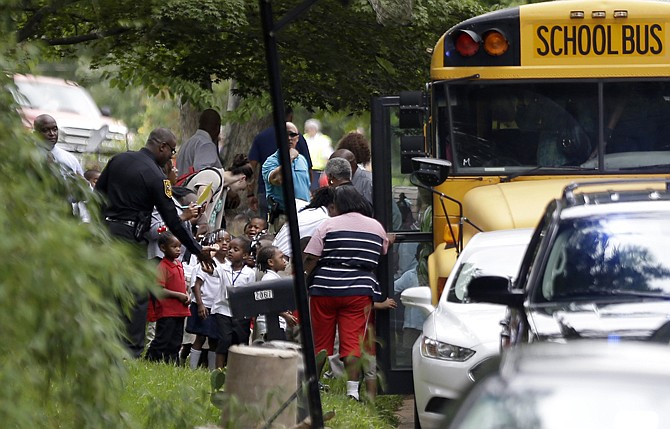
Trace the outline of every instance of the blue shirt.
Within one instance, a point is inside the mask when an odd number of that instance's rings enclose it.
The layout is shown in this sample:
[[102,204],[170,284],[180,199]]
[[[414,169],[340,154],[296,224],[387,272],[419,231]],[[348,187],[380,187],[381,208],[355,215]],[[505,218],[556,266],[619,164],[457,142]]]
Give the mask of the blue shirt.
[[[294,185],[295,198],[307,201],[311,199],[310,189],[311,179],[309,173],[309,165],[304,156],[300,154],[292,163],[292,174]],[[272,155],[270,155],[262,166],[261,174],[266,188],[266,198],[272,197],[278,204],[283,211],[285,207],[284,203],[282,186],[276,186],[269,183],[269,177],[271,172],[280,165],[279,152],[277,149]]]
[[[424,322],[427,316],[422,311],[417,308],[411,307],[405,307],[404,315],[403,328],[409,328],[418,330],[422,330]],[[394,291],[397,295],[406,289],[420,286],[416,267],[403,273],[401,277],[394,281]]]
[[[254,139],[247,158],[252,161],[257,161],[261,167],[270,156],[277,151],[278,147],[276,140],[274,127],[269,127],[259,133]],[[312,169],[312,163],[308,147],[304,137],[300,135],[296,148],[300,154],[304,156],[308,165],[308,169]],[[266,194],[266,189],[264,180],[258,180],[258,194]],[[305,200],[309,201],[310,197]]]

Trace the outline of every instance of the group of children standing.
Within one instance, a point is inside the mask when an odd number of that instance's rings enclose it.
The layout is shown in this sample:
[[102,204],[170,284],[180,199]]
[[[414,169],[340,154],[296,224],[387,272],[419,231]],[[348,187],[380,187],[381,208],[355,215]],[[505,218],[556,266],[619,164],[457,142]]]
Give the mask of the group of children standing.
[[[245,234],[234,238],[227,231],[220,229],[208,234],[203,241],[217,249],[214,254],[215,268],[209,272],[198,264],[196,259],[181,262],[181,242],[169,232],[162,232],[158,240],[158,245],[164,256],[158,266],[158,281],[164,292],[161,298],[151,300],[149,314],[156,322],[155,336],[148,348],[146,355],[149,360],[172,362],[178,362],[184,331],[195,335],[195,339],[191,345],[188,360],[191,368],[197,368],[201,361],[204,345],[208,344],[207,364],[210,369],[226,367],[228,350],[233,345],[250,343],[252,319],[233,317],[228,296],[228,287],[242,287],[260,280],[278,279],[286,267],[287,259],[279,249],[263,238],[267,227],[265,220],[253,217],[245,226]],[[291,312],[281,314],[280,326],[294,326],[297,321]],[[263,323],[259,316],[254,327],[255,337],[259,337]]]

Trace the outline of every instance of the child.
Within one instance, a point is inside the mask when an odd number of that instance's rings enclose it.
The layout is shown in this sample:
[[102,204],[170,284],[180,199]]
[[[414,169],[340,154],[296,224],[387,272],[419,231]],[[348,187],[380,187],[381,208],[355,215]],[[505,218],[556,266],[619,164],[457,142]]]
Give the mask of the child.
[[379,302],[374,302],[371,310],[368,315],[368,322],[366,332],[363,343],[367,354],[363,360],[362,365],[362,374],[365,381],[367,397],[371,401],[375,400],[377,392],[377,372],[376,349],[375,318],[375,310],[388,310],[397,308],[397,304],[395,300],[387,297],[385,301]]
[[267,223],[265,219],[258,217],[252,217],[246,224],[244,228],[244,232],[248,239],[252,241],[258,238],[258,237],[262,232],[267,231]]
[[84,173],[84,177],[89,183],[92,189],[94,188],[101,173],[99,170],[95,169],[89,169]]
[[[279,248],[271,245],[267,245],[260,248],[257,257],[257,263],[260,271],[265,273],[260,281],[268,281],[283,278],[278,272],[285,271],[287,264],[287,258]],[[281,340],[286,340],[285,332],[287,324],[291,328],[297,325],[297,318],[289,311],[280,314],[279,325],[283,333],[283,338],[278,338]],[[256,318],[255,330],[254,335],[255,339],[260,339],[265,340],[265,336],[267,331],[266,326],[266,318],[264,314]]]
[[255,281],[255,273],[253,269],[247,266],[245,262],[250,253],[250,241],[245,237],[241,236],[231,240],[228,252],[229,265],[217,264],[212,274],[222,279],[218,297],[211,309],[218,330],[219,338],[216,350],[216,368],[222,368],[226,366],[228,350],[231,345],[248,343],[250,334],[250,319],[239,319],[233,318],[228,299],[227,287],[240,287]]
[[[260,239],[266,234],[267,226],[267,222],[263,219],[259,217],[253,217],[244,225],[244,234],[251,242],[251,250],[250,255],[247,259],[247,265],[251,268],[256,268],[256,255],[261,246]],[[258,278],[258,272],[257,274],[257,280]]]
[[155,337],[150,344],[147,354],[147,358],[153,361],[178,362],[178,355],[182,340],[184,325],[184,317],[191,315],[188,308],[189,298],[186,287],[183,268],[179,258],[181,251],[181,242],[169,232],[164,232],[158,239],[159,248],[163,252],[164,256],[158,266],[159,281],[164,290],[163,298],[155,302],[155,310],[157,318]]
[[[218,334],[214,318],[210,316],[211,308],[219,293],[221,286],[221,278],[213,276],[203,271],[198,265],[194,273],[195,281],[193,287],[193,297],[190,309],[191,315],[187,320],[186,331],[196,336],[191,348],[189,359],[190,367],[196,369],[200,360],[204,343],[208,340],[210,352],[207,356],[209,369],[215,369],[215,356],[214,351],[218,341]],[[231,239],[230,235],[223,228],[213,232],[211,242],[219,246],[219,250],[215,252],[214,258],[217,264],[227,267],[229,263],[226,259]]]

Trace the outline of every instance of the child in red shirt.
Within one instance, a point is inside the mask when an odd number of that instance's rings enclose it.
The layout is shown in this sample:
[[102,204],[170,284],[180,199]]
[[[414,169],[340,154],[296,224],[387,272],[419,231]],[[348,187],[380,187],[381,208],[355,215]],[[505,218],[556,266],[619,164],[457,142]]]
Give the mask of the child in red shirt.
[[190,313],[188,306],[190,299],[187,293],[183,267],[179,259],[181,248],[181,242],[169,232],[163,232],[158,239],[158,245],[164,256],[158,266],[158,279],[163,290],[162,299],[155,301],[154,309],[157,319],[155,337],[152,341],[147,352],[147,359],[154,361],[160,361],[177,363],[179,350],[181,346],[185,319]]

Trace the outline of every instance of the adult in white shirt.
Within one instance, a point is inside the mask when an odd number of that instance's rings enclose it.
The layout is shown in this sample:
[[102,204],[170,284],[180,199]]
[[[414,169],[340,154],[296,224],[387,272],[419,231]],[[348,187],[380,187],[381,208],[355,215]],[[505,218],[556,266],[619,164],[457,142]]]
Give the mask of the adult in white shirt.
[[44,114],[36,117],[33,123],[33,127],[36,132],[41,135],[45,144],[45,147],[54,161],[60,166],[61,172],[65,175],[78,175],[83,177],[84,173],[83,169],[78,159],[73,155],[60,147],[56,146],[58,139],[59,130],[55,119],[49,115]]
[[[296,200],[299,235],[301,239],[312,236],[313,233],[322,222],[329,217],[328,207],[333,201],[333,192],[331,187],[323,187],[314,191],[311,200],[308,204],[301,200]],[[276,235],[273,244],[275,246],[290,258],[292,256],[291,241],[288,223],[285,223]],[[298,207],[302,204],[302,208]]]
[[[44,114],[36,117],[33,123],[34,131],[38,133],[43,139],[44,147],[47,151],[47,156],[58,165],[61,173],[65,177],[71,176],[84,178],[84,171],[78,159],[69,152],[57,146],[59,130],[55,119],[49,115]],[[83,223],[90,223],[90,214],[87,209],[85,201],[74,201],[72,204],[73,213],[80,218]]]
[[315,190],[318,186],[318,180],[322,171],[323,171],[330,156],[334,151],[331,138],[321,132],[321,124],[319,120],[312,118],[306,121],[304,125],[304,137],[308,147],[312,162],[312,189]]

